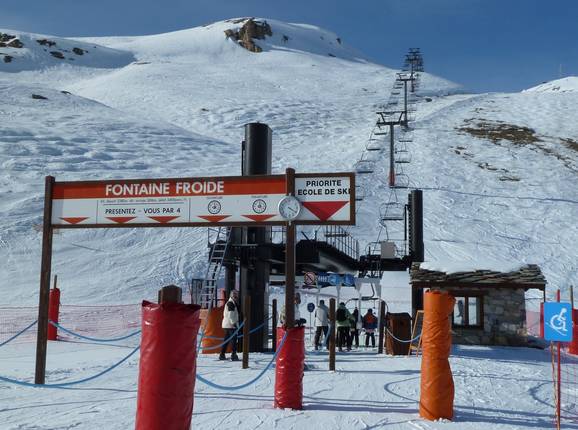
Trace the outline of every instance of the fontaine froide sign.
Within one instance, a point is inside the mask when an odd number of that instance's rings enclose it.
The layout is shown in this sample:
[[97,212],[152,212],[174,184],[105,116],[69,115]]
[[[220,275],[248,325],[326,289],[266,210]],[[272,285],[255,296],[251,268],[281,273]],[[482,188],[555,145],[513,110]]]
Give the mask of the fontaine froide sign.
[[[281,224],[286,223],[278,211],[279,202],[287,195],[287,182],[285,174],[264,176],[213,177],[193,178],[124,180],[68,182],[54,182],[52,189],[52,226],[56,228],[126,227],[146,227]],[[297,224],[355,224],[354,174],[349,173],[295,174],[295,197],[300,201],[302,208],[298,218],[293,221]]]

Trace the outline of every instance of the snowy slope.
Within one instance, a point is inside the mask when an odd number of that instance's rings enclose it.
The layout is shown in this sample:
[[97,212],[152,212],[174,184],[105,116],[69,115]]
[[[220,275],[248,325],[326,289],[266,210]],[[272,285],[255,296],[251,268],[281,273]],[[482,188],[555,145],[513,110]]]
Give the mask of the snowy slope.
[[576,185],[578,178],[578,113],[574,108],[578,102],[577,93],[545,94],[528,92],[519,94],[498,94],[448,97],[422,107],[414,133],[417,145],[412,162],[407,169],[416,187],[424,189],[426,256],[432,260],[474,260],[486,258],[521,263],[536,263],[542,266],[550,287],[566,290],[578,277],[575,243],[578,238],[578,189]]
[[562,93],[569,92],[578,92],[578,77],[574,76],[568,76],[570,77],[563,78],[556,80],[544,83],[526,90],[524,91],[531,92],[558,92]]
[[0,29],[0,72],[10,72],[15,73],[27,70],[38,70],[55,67],[70,65],[95,68],[111,68],[122,67],[134,60],[130,53],[116,50],[90,43],[74,40],[4,29]]
[[[0,207],[4,216],[0,249],[2,279],[10,279],[11,289],[2,280],[8,302],[36,303],[40,236],[33,226],[40,222],[44,174],[53,174],[59,179],[183,176],[238,174],[244,123],[256,121],[267,122],[274,130],[274,170],[280,172],[290,165],[301,171],[350,171],[375,120],[374,112],[393,82],[394,71],[369,62],[327,31],[304,25],[287,24],[270,20],[274,35],[261,42],[264,53],[251,53],[225,37],[224,29],[239,27],[239,23],[226,22],[157,36],[87,39],[77,42],[102,46],[135,59],[128,65],[111,69],[95,68],[66,64],[51,66],[38,62],[36,70],[0,74],[0,84],[6,97],[0,106],[2,118],[0,156],[2,181],[18,191],[3,187],[1,193],[12,195]],[[95,297],[85,291],[98,291],[98,300],[111,303],[134,302],[153,295],[160,283],[173,282],[184,286],[191,276],[201,276],[205,260],[204,229],[162,230],[64,231],[55,238],[54,273],[58,273],[69,303],[94,302]],[[458,87],[444,80],[426,75],[427,89],[435,94],[453,91]],[[278,43],[284,34],[290,40],[281,48]],[[48,100],[31,99],[35,93],[46,96]],[[366,234],[375,235],[373,224]],[[70,91],[73,95],[60,94],[60,90]]]
[[[375,111],[384,104],[396,72],[370,62],[334,34],[314,27],[269,20],[273,35],[257,42],[264,52],[251,53],[226,36],[225,31],[242,25],[236,20],[155,36],[84,39],[78,41],[131,59],[129,64],[110,69],[71,65],[37,63],[36,69],[0,75],[5,100],[0,105],[2,122],[0,152],[2,191],[2,229],[0,235],[1,279],[11,280],[4,300],[35,303],[39,261],[39,234],[33,227],[40,222],[43,175],[52,174],[59,179],[183,176],[222,174],[238,174],[243,123],[258,121],[269,123],[274,133],[273,166],[276,173],[291,165],[299,171],[350,171],[360,156],[376,118]],[[578,272],[575,255],[577,203],[576,178],[576,94],[527,92],[519,94],[452,95],[460,88],[444,80],[424,73],[420,91],[433,99],[418,103],[412,147],[413,160],[406,168],[412,185],[425,190],[426,253],[429,260],[475,260],[481,255],[494,260],[541,264],[552,287],[566,288]],[[189,277],[203,275],[205,230],[159,230],[65,231],[55,239],[54,273],[58,273],[69,302],[93,302],[96,298],[85,291],[98,291],[97,300],[113,303],[134,302],[153,295],[160,283],[173,282],[184,286]],[[362,244],[385,237],[378,224],[379,207],[389,195],[385,182],[387,152],[382,152],[374,176],[357,177],[369,197],[359,205],[357,226],[352,229]],[[34,93],[45,94],[49,100],[31,99]],[[514,130],[514,140],[502,139]]]

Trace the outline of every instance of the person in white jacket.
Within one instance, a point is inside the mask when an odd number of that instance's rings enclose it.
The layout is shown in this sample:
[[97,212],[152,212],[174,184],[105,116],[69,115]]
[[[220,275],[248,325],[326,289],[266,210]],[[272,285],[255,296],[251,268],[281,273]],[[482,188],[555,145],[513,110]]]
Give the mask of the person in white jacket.
[[226,360],[226,352],[229,344],[232,345],[231,361],[238,361],[239,359],[237,355],[237,330],[239,323],[239,315],[238,292],[234,290],[230,292],[230,297],[225,305],[223,314],[222,327],[224,330],[224,340],[228,342],[223,343],[219,359],[222,360]]
[[316,330],[314,340],[315,350],[317,350],[322,346],[320,341],[321,337],[322,331],[325,339],[327,338],[329,327],[329,317],[328,319],[329,310],[327,306],[325,305],[324,300],[320,300],[319,305],[315,311],[315,324]]
[[[295,307],[294,308],[294,324],[297,328],[303,326],[306,322],[306,320],[300,316],[300,310],[301,298],[300,293],[296,292],[294,298]],[[286,315],[285,306],[282,306],[281,311],[279,315],[279,325],[284,327],[286,320]]]

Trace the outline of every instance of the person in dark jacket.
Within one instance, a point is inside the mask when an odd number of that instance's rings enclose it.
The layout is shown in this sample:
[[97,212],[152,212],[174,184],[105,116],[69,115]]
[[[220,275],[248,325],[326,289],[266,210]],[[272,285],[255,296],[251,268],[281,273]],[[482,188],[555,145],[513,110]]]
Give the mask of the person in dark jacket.
[[350,327],[350,321],[351,315],[348,309],[346,308],[345,303],[341,302],[336,312],[337,341],[338,350],[341,352],[346,345],[348,351],[352,350],[351,349],[351,340],[349,335]]
[[362,319],[357,308],[356,307],[351,315],[350,322],[350,342],[351,344],[355,343],[355,347],[359,349],[359,331],[362,327]]
[[362,324],[365,331],[365,346],[368,347],[369,345],[369,341],[371,338],[372,348],[376,347],[375,346],[375,331],[377,327],[377,318],[373,314],[372,309],[368,309],[367,313],[364,315]]

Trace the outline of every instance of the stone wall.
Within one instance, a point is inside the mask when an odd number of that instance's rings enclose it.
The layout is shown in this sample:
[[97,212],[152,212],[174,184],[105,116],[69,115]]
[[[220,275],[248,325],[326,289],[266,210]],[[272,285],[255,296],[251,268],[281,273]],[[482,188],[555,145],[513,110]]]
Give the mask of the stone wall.
[[527,335],[525,301],[525,293],[523,289],[501,289],[493,287],[470,289],[468,291],[478,291],[483,293],[483,329],[474,329],[454,327],[453,343],[461,344],[499,345],[508,346],[527,346]]

